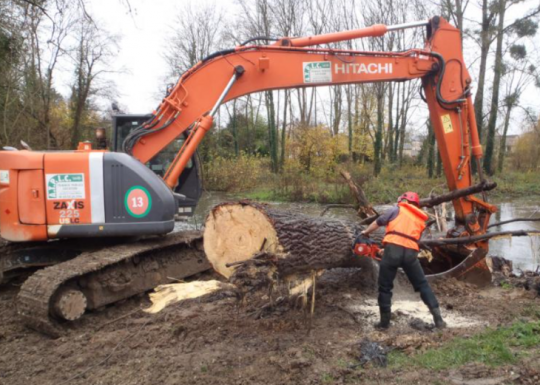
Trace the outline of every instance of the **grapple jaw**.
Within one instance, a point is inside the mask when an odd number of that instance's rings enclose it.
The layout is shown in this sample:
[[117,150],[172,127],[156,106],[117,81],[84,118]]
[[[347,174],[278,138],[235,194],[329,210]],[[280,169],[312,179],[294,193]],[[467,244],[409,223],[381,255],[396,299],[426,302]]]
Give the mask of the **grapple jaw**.
[[[486,261],[487,249],[483,248],[476,248],[468,253],[468,255],[457,264],[440,273],[435,273],[427,274],[427,280],[432,281],[442,279],[455,278],[479,286],[486,286],[491,284],[492,278],[491,272]],[[447,248],[436,248],[433,253],[435,259],[447,261],[451,260],[455,260],[455,255],[459,251],[450,250]],[[459,250],[461,255],[463,248]]]

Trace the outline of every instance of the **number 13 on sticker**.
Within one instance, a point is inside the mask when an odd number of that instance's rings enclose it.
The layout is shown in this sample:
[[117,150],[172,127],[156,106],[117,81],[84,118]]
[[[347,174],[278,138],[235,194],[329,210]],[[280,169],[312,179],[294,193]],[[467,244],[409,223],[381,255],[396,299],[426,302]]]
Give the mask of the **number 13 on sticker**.
[[152,203],[151,195],[145,187],[139,186],[133,186],[126,192],[124,201],[126,210],[130,216],[137,218],[142,218],[148,215],[151,209]]

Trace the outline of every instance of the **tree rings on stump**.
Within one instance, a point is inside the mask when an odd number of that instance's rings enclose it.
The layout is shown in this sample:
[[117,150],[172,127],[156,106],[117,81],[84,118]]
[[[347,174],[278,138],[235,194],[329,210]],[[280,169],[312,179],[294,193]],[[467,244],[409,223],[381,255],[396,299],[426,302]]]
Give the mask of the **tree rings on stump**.
[[264,251],[273,254],[280,253],[282,250],[278,240],[277,233],[268,217],[257,206],[237,204],[222,204],[215,207],[209,215],[206,222],[204,234],[204,248],[208,259],[215,271],[228,279],[234,271],[234,267],[226,267],[227,264],[248,260],[258,253]]

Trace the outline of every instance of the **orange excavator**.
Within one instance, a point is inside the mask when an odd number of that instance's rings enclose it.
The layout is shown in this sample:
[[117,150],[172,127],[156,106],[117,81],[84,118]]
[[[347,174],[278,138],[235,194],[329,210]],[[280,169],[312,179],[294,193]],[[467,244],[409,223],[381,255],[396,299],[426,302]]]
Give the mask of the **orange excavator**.
[[[480,162],[482,154],[471,98],[471,78],[464,63],[459,31],[440,16],[429,20],[393,26],[377,25],[361,29],[300,38],[281,38],[269,45],[255,45],[261,38],[252,39],[232,49],[216,52],[186,71],[146,122],[130,132],[123,143],[123,152],[96,151],[83,142],[76,151],[60,152],[20,151],[0,151],[0,233],[12,249],[0,257],[0,272],[7,273],[14,267],[50,266],[33,273],[24,283],[18,297],[20,314],[29,326],[55,336],[85,312],[147,290],[173,279],[182,279],[208,268],[197,232],[173,232],[175,215],[187,198],[177,190],[185,171],[193,167],[193,158],[197,148],[213,124],[213,118],[221,103],[255,92],[278,89],[421,79],[424,98],[428,107],[450,191],[472,186],[471,162]],[[400,52],[374,52],[321,48],[325,44],[354,39],[382,36],[389,32],[409,28],[424,28],[427,36],[424,47]],[[453,200],[456,227],[450,231],[449,236],[460,237],[485,234],[490,216],[497,208],[487,203],[484,193],[482,199],[471,195]],[[485,260],[488,244],[484,241],[456,247],[453,253],[444,252],[441,257],[455,276],[476,269],[487,269]],[[163,148],[182,137],[183,144],[161,179],[146,166]],[[478,166],[479,179],[484,179]]]

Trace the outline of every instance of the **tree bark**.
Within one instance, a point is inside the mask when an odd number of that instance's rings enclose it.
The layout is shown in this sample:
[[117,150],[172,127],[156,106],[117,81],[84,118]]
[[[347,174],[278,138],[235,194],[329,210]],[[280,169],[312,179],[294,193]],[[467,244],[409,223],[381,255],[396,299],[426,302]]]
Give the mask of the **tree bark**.
[[394,85],[391,84],[389,85],[388,102],[388,147],[387,145],[388,156],[391,163],[395,161],[393,154],[394,143],[393,122],[393,97]]
[[266,94],[267,114],[268,118],[269,148],[272,168],[272,172],[277,173],[279,170],[278,158],[277,139],[277,129],[275,119],[275,107],[273,95],[273,91],[267,91]]
[[238,158],[239,156],[239,147],[237,129],[237,111],[236,104],[237,100],[235,99],[233,102],[233,109],[232,126],[232,130],[234,143],[235,157]]
[[506,145],[507,135],[509,127],[511,112],[514,104],[510,103],[506,107],[506,112],[503,131],[499,146],[498,161],[497,172],[502,173],[504,165],[504,160],[506,153]]
[[[487,60],[490,46],[492,42],[490,30],[491,24],[494,14],[489,12],[489,4],[488,0],[482,0],[482,19],[480,35],[480,65],[478,77],[478,83],[474,103],[474,107],[479,137],[482,138],[484,123],[483,107],[485,79],[486,78]],[[476,166],[476,162],[472,162],[473,170]]]
[[206,220],[204,236],[204,247],[209,261],[217,272],[229,279],[235,268],[231,264],[238,266],[238,262],[248,260],[261,253],[274,256],[274,262],[281,277],[296,273],[329,268],[359,266],[359,258],[353,255],[350,247],[359,228],[356,223],[326,218],[314,217],[275,209],[269,206],[247,201],[220,204],[212,209]]
[[281,136],[281,142],[280,165],[280,171],[283,171],[285,163],[286,145],[287,120],[287,111],[289,107],[289,91],[285,89],[284,93],[285,97],[283,108],[283,116]]
[[346,94],[347,96],[347,112],[348,134],[348,149],[349,159],[352,160],[353,146],[353,126],[352,103],[352,85],[348,85]]
[[540,221],[540,218],[533,218],[527,217],[529,218],[514,218],[512,219],[499,222],[493,223],[487,226],[488,229],[494,227],[501,226],[505,224],[517,222],[536,222]]
[[484,191],[489,191],[497,187],[497,184],[494,182],[487,182],[485,183],[481,183],[462,189],[457,189],[448,193],[433,197],[420,199],[420,207],[425,208],[430,208],[449,201],[470,195]]
[[375,135],[374,148],[374,175],[377,176],[379,175],[382,169],[382,149],[383,141],[382,134],[383,136],[384,114],[384,87],[382,84],[378,84],[376,88],[377,108],[377,122]]
[[492,238],[499,237],[506,237],[529,236],[536,236],[540,235],[540,232],[532,230],[517,230],[515,231],[507,231],[487,233],[485,234],[467,237],[452,238],[436,239],[425,240],[420,242],[420,245],[431,247],[439,246],[456,245],[460,245],[473,244],[482,241],[488,240]]
[[484,161],[484,170],[489,175],[493,175],[494,171],[494,166],[493,162],[495,141],[495,135],[498,112],[499,104],[499,91],[501,79],[503,71],[503,62],[502,57],[503,55],[504,25],[506,6],[506,0],[500,0],[498,4],[499,6],[499,21],[497,31],[497,40],[495,57],[494,76],[493,81],[491,106],[487,129],[486,147]]

